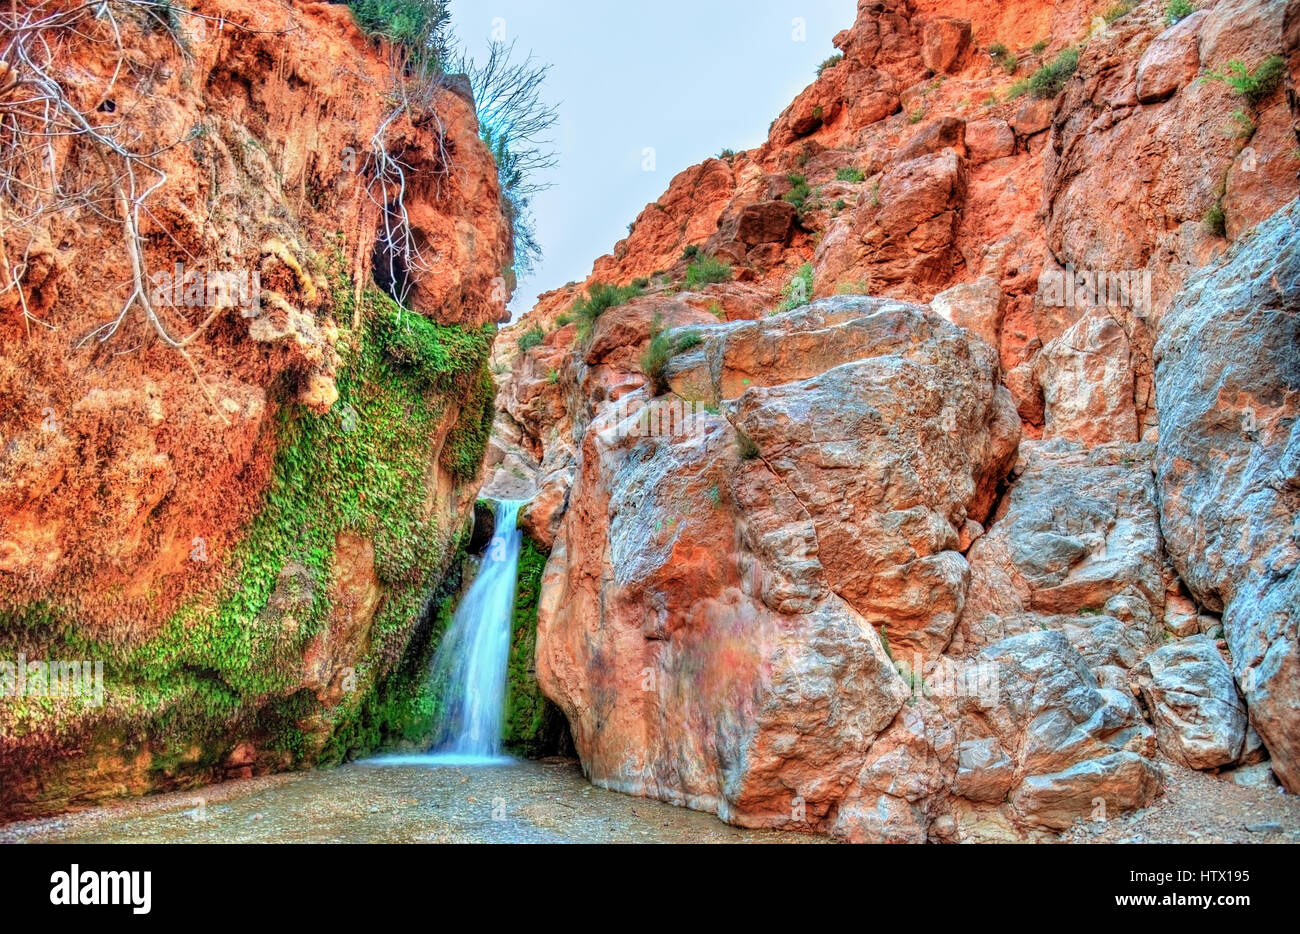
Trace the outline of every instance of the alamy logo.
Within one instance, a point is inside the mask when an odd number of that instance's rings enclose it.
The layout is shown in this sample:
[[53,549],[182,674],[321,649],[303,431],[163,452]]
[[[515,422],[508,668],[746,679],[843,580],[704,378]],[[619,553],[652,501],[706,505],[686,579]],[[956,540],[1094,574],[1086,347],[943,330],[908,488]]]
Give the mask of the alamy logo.
[[1082,308],[1099,305],[1129,307],[1142,314],[1150,313],[1152,306],[1152,279],[1150,270],[1076,270],[1072,264],[1067,264],[1064,270],[1047,270],[1042,273],[1039,280],[1039,292],[1044,306]]
[[243,318],[257,317],[261,307],[260,271],[252,270],[200,272],[192,269],[186,270],[183,263],[177,262],[172,273],[156,272],[151,277],[150,299],[153,304],[180,307],[208,307],[216,309],[239,306]]
[[77,697],[85,699],[88,706],[100,707],[104,701],[103,661],[56,661],[28,660],[25,653],[19,653],[16,662],[0,659],[0,697]]
[[130,905],[135,915],[149,914],[151,907],[151,871],[82,871],[77,863],[73,863],[68,871],[55,871],[50,878],[52,885],[50,900],[52,905]]

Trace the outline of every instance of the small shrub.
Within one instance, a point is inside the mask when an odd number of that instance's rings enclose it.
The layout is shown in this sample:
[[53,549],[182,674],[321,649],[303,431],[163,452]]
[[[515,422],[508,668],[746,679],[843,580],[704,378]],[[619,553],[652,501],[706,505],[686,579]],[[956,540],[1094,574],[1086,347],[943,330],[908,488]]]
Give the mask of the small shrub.
[[839,64],[843,58],[843,54],[836,53],[824,60],[817,68],[817,76],[820,77],[826,70]]
[[1002,59],[1002,67],[1006,74],[1010,75],[1016,72],[1018,65],[1018,58],[1014,53],[1010,53]]
[[996,106],[998,102],[998,97],[996,92],[992,92],[982,101],[982,105],[986,108]]
[[707,308],[708,311],[720,320],[725,320],[725,311],[717,300],[711,300]]
[[996,60],[999,60],[1005,57],[1009,51],[1006,45],[1002,43],[993,43],[988,48],[989,56]]
[[550,369],[548,372],[547,379],[548,383],[552,385],[558,384],[560,375],[559,371],[556,369]]
[[1035,98],[1046,99],[1054,97],[1064,88],[1067,81],[1077,71],[1080,55],[1079,47],[1068,47],[1060,52],[1052,62],[1041,67],[1031,74],[1027,81],[1027,89]]
[[1231,60],[1222,71],[1208,73],[1204,80],[1223,81],[1236,93],[1244,97],[1252,106],[1256,106],[1269,96],[1280,84],[1285,72],[1285,61],[1280,55],[1274,54],[1265,59],[1252,71],[1240,60]]
[[871,190],[871,203],[875,206],[879,206],[881,202],[879,197],[880,191],[880,183],[878,180],[873,183]]
[[721,160],[730,161],[734,159],[736,155],[736,151],[730,148],[723,148],[716,157]]
[[1049,41],[1046,39],[1041,39],[1034,43],[1031,50],[1034,55],[1041,55],[1046,51],[1049,46]]
[[836,180],[857,183],[862,182],[865,178],[864,173],[860,169],[853,167],[843,167],[836,170]]
[[525,353],[529,350],[542,344],[545,337],[545,334],[539,326],[534,326],[526,331],[520,337],[517,342],[518,349],[521,353]]
[[802,212],[806,202],[812,191],[807,183],[804,174],[792,173],[786,177],[792,186],[791,190],[782,196],[784,200],[793,205]]
[[915,124],[920,122],[925,117],[925,110],[923,106],[918,106],[909,114],[908,119],[909,124]]
[[1019,98],[1028,92],[1029,88],[1029,84],[1028,79],[1023,79],[1011,85],[1006,94],[1006,100],[1010,101]]
[[737,431],[737,442],[741,459],[746,461],[757,459],[761,451],[758,447],[748,436],[741,432]]
[[833,209],[837,213],[844,210],[846,206],[846,202],[842,199],[838,199],[834,202]]
[[663,328],[661,316],[656,315],[651,326],[651,338],[641,358],[641,368],[649,380],[653,394],[657,396],[666,392],[668,387],[663,377],[663,370],[670,359],[678,353],[697,345],[703,340],[698,330],[689,330],[677,335],[671,335]]
[[585,297],[580,298],[570,307],[570,311],[578,321],[579,336],[585,339],[590,333],[591,327],[600,316],[610,308],[618,306],[641,294],[641,289],[633,285],[621,287],[602,282],[596,282],[590,286]]
[[1132,12],[1136,5],[1136,0],[1122,0],[1122,2],[1115,3],[1102,14],[1105,22],[1110,23],[1115,21]]
[[690,244],[684,248],[681,258],[683,260],[692,260],[701,254],[701,247],[696,244]]
[[793,277],[782,289],[784,299],[778,307],[778,311],[788,311],[806,304],[810,301],[812,296],[814,271],[811,263],[803,263]]
[[857,280],[856,282],[844,281],[839,283],[836,288],[836,295],[842,295],[849,294],[866,295],[870,295],[869,284],[864,280]]
[[1175,24],[1195,11],[1195,5],[1189,0],[1170,0],[1166,8],[1166,19],[1169,24]]
[[648,277],[637,277],[632,280],[630,284],[635,289],[643,290],[650,285],[650,281]]
[[686,278],[686,288],[692,289],[705,284],[729,281],[732,276],[732,269],[730,265],[714,257],[706,255],[691,263],[687,269]]

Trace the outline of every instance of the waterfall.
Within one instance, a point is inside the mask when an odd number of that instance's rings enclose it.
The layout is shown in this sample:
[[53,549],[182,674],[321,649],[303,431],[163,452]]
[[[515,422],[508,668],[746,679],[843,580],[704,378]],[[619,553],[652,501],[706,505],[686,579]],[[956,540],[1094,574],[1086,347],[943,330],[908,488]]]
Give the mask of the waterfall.
[[439,760],[469,764],[500,759],[508,657],[521,537],[516,518],[522,502],[503,500],[497,504],[494,533],[472,585],[455,612],[452,623],[440,642],[432,667],[433,686],[440,701],[440,715],[432,751]]

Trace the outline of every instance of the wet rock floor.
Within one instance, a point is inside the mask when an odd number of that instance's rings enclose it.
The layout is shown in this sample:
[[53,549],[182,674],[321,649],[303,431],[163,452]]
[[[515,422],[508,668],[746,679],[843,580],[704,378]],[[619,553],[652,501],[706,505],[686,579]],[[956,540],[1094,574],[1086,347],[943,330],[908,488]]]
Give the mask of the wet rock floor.
[[349,763],[336,769],[268,776],[227,782],[192,791],[148,797],[49,818],[0,826],[0,842],[119,843],[343,843],[568,842],[817,843],[826,838],[787,832],[746,830],[726,825],[711,815],[591,787],[575,760],[553,759],[488,766],[377,765],[372,762]]

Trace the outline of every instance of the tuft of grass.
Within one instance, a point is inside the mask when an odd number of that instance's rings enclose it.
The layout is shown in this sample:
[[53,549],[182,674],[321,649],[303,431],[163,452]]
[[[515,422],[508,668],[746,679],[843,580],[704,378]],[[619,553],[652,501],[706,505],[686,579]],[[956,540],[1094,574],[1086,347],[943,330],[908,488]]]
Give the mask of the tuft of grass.
[[1257,106],[1271,94],[1280,84],[1285,72],[1285,61],[1281,55],[1275,54],[1263,60],[1253,71],[1239,60],[1230,60],[1223,70],[1208,73],[1202,80],[1223,81],[1236,93],[1242,96],[1253,106]]
[[991,58],[996,60],[1000,60],[1006,56],[1009,51],[1006,45],[1002,43],[993,43],[988,48],[988,52]]
[[707,308],[708,311],[720,320],[725,320],[725,311],[717,300],[711,300]]
[[1001,66],[1006,74],[1011,75],[1015,73],[1018,67],[1019,61],[1016,53],[1010,53],[1001,60]]
[[824,60],[817,68],[817,76],[820,77],[827,69],[837,66],[842,60],[844,55],[836,53]]
[[1031,52],[1035,55],[1041,55],[1046,51],[1049,46],[1049,41],[1046,39],[1040,39],[1031,46]]
[[1104,22],[1111,23],[1131,13],[1136,6],[1136,0],[1121,0],[1121,2],[1115,3],[1103,13]]
[[1190,0],[1170,0],[1166,8],[1166,18],[1168,23],[1172,25],[1180,21],[1195,11],[1196,7]]
[[753,460],[758,458],[760,454],[760,450],[756,444],[746,435],[742,432],[736,431],[740,456],[742,460]]
[[836,180],[857,183],[864,181],[865,176],[862,170],[854,167],[843,167],[836,170]]
[[837,284],[836,291],[837,295],[851,294],[864,295],[870,295],[869,286],[865,279],[854,281],[843,281]]
[[778,311],[784,312],[805,305],[812,299],[814,271],[812,263],[803,263],[793,277],[782,289],[783,300],[778,307]]
[[524,332],[517,341],[518,349],[522,354],[542,344],[545,338],[545,334],[540,326],[533,326]]
[[579,298],[570,308],[570,312],[576,317],[580,337],[584,339],[589,335],[592,327],[597,319],[610,308],[619,306],[642,294],[642,289],[633,285],[621,287],[602,282],[596,282],[589,288],[585,297]]
[[661,317],[656,315],[651,324],[651,338],[640,360],[642,370],[649,380],[653,395],[657,396],[669,391],[663,376],[663,371],[670,358],[701,343],[703,338],[698,330],[689,330],[676,334],[671,334],[663,327]]
[[1252,138],[1257,128],[1255,123],[1249,115],[1243,110],[1237,109],[1231,115],[1233,135],[1244,142]]
[[697,244],[690,244],[685,247],[681,256],[681,260],[693,260],[701,254],[701,247]]
[[802,212],[806,202],[811,193],[811,189],[807,183],[804,175],[796,173],[791,173],[786,177],[792,186],[791,190],[782,196],[784,200],[793,205]]
[[687,270],[685,283],[688,289],[694,289],[701,285],[729,281],[732,277],[732,267],[727,263],[712,256],[705,255],[690,264]]
[[[1077,71],[1080,55],[1080,48],[1072,46],[1062,50],[1053,61],[1042,66],[1030,75],[1025,87],[1035,98],[1048,99],[1055,97],[1064,88],[1067,81]],[[1008,94],[1008,98],[1020,95],[1012,92],[1019,86],[1018,82]]]
[[547,380],[549,384],[554,385],[558,384],[560,376],[559,370],[553,368],[548,371]]
[[923,106],[918,105],[908,116],[908,120],[909,124],[916,124],[925,118],[925,110]]
[[844,210],[846,206],[845,200],[841,198],[836,200],[833,205],[833,209],[836,213],[840,212]]
[[630,285],[634,288],[643,290],[650,285],[650,281],[648,277],[637,277],[631,280]]

